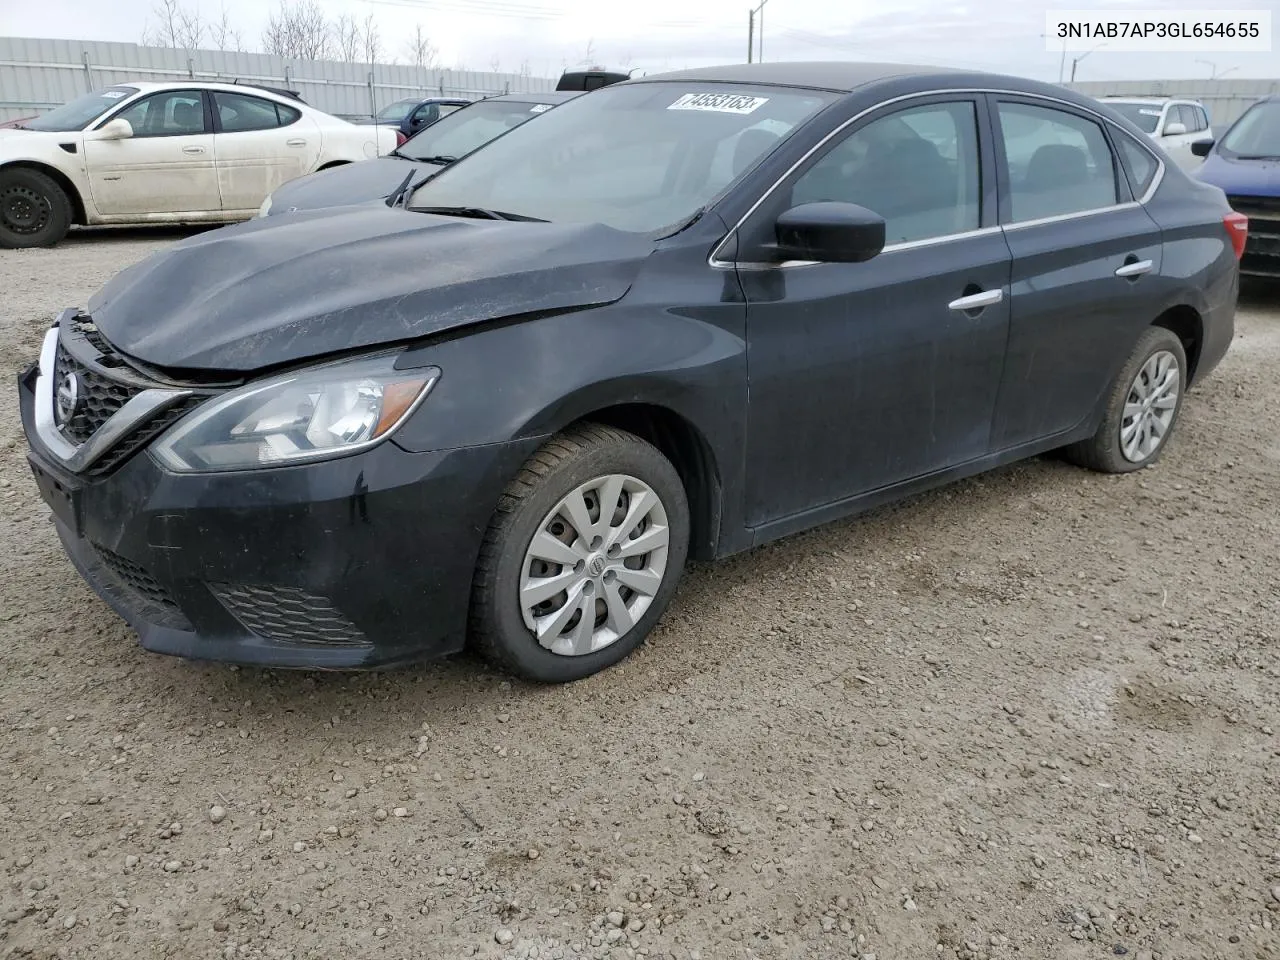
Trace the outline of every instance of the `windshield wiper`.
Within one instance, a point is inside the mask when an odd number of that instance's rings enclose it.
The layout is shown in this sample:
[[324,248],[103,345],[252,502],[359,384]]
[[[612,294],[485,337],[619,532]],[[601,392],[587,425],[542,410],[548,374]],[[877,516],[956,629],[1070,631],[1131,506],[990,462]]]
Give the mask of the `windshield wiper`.
[[1280,160],[1280,155],[1254,154],[1236,154],[1236,159],[1247,160]]
[[417,207],[409,208],[417,212],[449,216],[523,222],[549,222],[544,219],[523,215],[492,210],[487,208],[464,206],[433,206],[429,207]]
[[447,165],[456,162],[458,157],[446,155],[436,155],[427,157],[411,158],[419,162],[430,163],[436,165]]
[[394,208],[410,191],[410,183],[416,174],[412,170],[404,179],[401,183],[386,199],[386,205],[390,208]]

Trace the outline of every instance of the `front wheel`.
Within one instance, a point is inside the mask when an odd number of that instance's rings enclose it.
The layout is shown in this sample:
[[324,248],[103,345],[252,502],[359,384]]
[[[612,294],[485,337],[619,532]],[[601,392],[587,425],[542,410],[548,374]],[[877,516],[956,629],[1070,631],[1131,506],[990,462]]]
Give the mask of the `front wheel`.
[[686,560],[689,537],[689,511],[684,487],[674,467],[656,448],[630,433],[589,423],[555,436],[532,456],[506,490],[491,521],[481,551],[473,587],[471,627],[475,644],[493,663],[527,680],[558,683],[581,679],[620,661],[638,646],[660,618],[675,591]]
[[1079,465],[1103,472],[1120,473],[1138,470],[1154,463],[1161,454],[1178,419],[1187,383],[1187,361],[1182,343],[1174,333],[1163,327],[1151,327],[1145,331],[1111,387],[1103,420],[1096,434],[1091,438],[1066,448],[1065,455]]
[[40,171],[20,167],[0,170],[0,248],[21,248],[53,246],[65,236],[72,220],[71,204],[65,192],[55,180]]

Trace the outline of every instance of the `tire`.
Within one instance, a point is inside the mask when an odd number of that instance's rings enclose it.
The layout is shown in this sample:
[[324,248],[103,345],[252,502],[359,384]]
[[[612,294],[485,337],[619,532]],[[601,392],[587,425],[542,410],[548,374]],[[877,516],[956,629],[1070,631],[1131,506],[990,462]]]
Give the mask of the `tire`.
[[21,167],[0,170],[0,248],[24,248],[53,246],[65,237],[72,220],[72,205],[66,193],[56,181],[40,171]]
[[[1187,360],[1180,338],[1166,328],[1153,326],[1143,333],[1109,390],[1104,417],[1094,436],[1064,449],[1065,458],[1081,466],[1104,473],[1125,473],[1142,469],[1156,462],[1162,454],[1177,423],[1187,385]],[[1172,357],[1169,368],[1176,369],[1177,378],[1171,389],[1177,392],[1171,408],[1164,408],[1159,400],[1153,405],[1144,400],[1144,392],[1151,383],[1156,384],[1156,393],[1164,379],[1150,379],[1153,372],[1159,375],[1161,363]],[[1134,421],[1138,421],[1137,437],[1148,436],[1155,437],[1155,426],[1163,426],[1150,450],[1144,444],[1126,449],[1122,436],[1130,437]],[[1126,405],[1132,411],[1137,407],[1152,411],[1132,418],[1126,416]],[[1152,429],[1144,435],[1141,416],[1147,416]],[[1165,412],[1169,413],[1167,423],[1160,420]],[[1167,402],[1170,391],[1166,390],[1163,400]]]
[[[532,455],[501,497],[484,538],[473,583],[471,606],[471,644],[495,666],[529,681],[563,684],[586,677],[617,663],[639,646],[660,618],[674,594],[687,557],[690,524],[686,493],[676,469],[656,448],[632,434],[604,425],[585,424],[558,434]],[[534,590],[548,588],[552,580],[569,584],[566,589],[530,608]],[[622,518],[638,510],[635,534],[619,538],[619,552],[609,546],[627,524]],[[595,518],[593,545],[576,529]],[[633,557],[620,553],[662,543],[664,529],[667,544]],[[558,557],[556,563],[534,557],[534,535],[539,534],[539,554]],[[611,494],[617,503],[607,522],[602,506]],[[587,510],[574,523],[570,503]],[[576,604],[576,613],[562,623],[562,614]],[[648,593],[631,590],[631,583],[641,584]],[[593,613],[590,625],[584,626],[588,609]]]

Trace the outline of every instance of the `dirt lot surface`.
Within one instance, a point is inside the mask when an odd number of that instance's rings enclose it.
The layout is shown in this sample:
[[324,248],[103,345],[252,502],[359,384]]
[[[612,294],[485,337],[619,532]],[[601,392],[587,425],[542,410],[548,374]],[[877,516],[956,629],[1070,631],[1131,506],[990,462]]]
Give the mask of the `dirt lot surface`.
[[[0,955],[25,957],[564,958],[1096,958],[1122,955],[1149,960],[1280,958],[1280,494],[1280,290],[1248,291],[1229,358],[1188,400],[1176,438],[1160,466],[1136,476],[1105,478],[1050,460],[1030,462],[690,573],[672,611],[651,641],[619,669],[567,688],[514,686],[468,658],[390,674],[346,676],[240,670],[151,656],[65,562],[26,467],[13,389],[0,392]],[[83,235],[52,251],[0,252],[0,366],[12,373],[33,356],[48,319],[178,233]]]

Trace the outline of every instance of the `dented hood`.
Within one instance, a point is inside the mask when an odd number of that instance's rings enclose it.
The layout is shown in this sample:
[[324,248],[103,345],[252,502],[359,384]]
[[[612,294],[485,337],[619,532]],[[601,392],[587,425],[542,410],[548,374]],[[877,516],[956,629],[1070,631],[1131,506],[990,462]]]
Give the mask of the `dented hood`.
[[154,367],[244,373],[345,350],[412,340],[486,320],[609,303],[623,297],[653,245],[651,239],[598,225],[511,222],[430,215],[376,205],[295,213],[254,220],[190,237],[119,273],[88,302],[88,312],[103,335],[121,351]]

